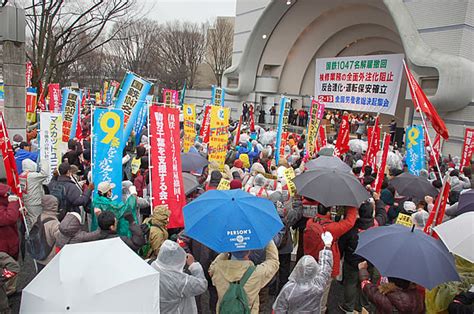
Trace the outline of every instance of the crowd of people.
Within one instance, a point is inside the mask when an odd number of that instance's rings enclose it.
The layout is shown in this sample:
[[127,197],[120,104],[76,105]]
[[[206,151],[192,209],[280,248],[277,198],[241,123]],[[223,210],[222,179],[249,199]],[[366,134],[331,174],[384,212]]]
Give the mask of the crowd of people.
[[[122,200],[111,200],[114,185],[107,182],[91,182],[90,110],[84,110],[83,115],[82,140],[70,139],[55,176],[48,182],[48,175],[39,167],[37,138],[29,133],[27,140],[15,135],[15,157],[22,187],[26,226],[21,222],[19,197],[12,194],[9,186],[0,183],[0,264],[2,271],[0,296],[0,312],[8,309],[7,297],[15,292],[20,263],[31,251],[24,243],[24,228],[44,230],[44,241],[34,257],[39,273],[65,245],[118,237],[160,273],[160,313],[259,313],[272,309],[274,313],[326,313],[331,285],[342,284],[344,292],[338,308],[345,313],[366,311],[380,313],[432,313],[450,310],[463,301],[452,301],[474,284],[473,264],[457,257],[457,263],[470,270],[461,283],[447,283],[430,292],[402,278],[382,278],[376,268],[355,252],[360,234],[367,230],[395,223],[400,213],[410,215],[415,228],[423,228],[434,203],[434,197],[427,195],[421,198],[408,197],[400,193],[391,183],[391,179],[407,171],[402,152],[392,149],[395,161],[391,162],[379,194],[372,188],[377,173],[369,166],[363,167],[364,153],[350,151],[341,157],[372,196],[358,208],[344,206],[326,207],[314,200],[291,192],[284,171],[291,167],[297,176],[306,171],[305,134],[291,134],[277,164],[275,160],[276,131],[257,126],[255,133],[241,127],[240,142],[234,144],[235,130],[230,132],[224,171],[210,169],[212,165],[191,173],[201,184],[187,195],[188,204],[207,191],[217,189],[222,178],[229,180],[231,189],[241,189],[257,197],[266,198],[273,202],[284,225],[266,247],[260,250],[232,252],[219,254],[203,244],[187,236],[185,230],[168,228],[170,213],[167,205],[151,208],[147,133],[144,129],[137,143],[133,133],[123,152]],[[440,161],[440,174],[435,167],[421,174],[437,189],[441,189],[441,179],[445,173],[452,177],[452,188],[445,220],[457,216],[456,205],[460,194],[473,187],[472,167],[460,169],[456,159],[442,157]],[[374,119],[366,114],[349,116],[353,132],[363,138]],[[207,147],[200,137],[189,152],[207,158]],[[326,119],[337,132],[342,112],[332,111],[326,113]],[[300,113],[295,109],[290,120],[292,124],[306,125],[308,112]],[[232,290],[236,295],[243,294],[245,302],[237,304],[228,294]]]

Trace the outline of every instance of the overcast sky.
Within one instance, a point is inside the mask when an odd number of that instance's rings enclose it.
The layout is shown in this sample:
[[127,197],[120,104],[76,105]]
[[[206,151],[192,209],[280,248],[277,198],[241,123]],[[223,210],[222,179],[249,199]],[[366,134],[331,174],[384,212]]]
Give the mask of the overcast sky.
[[235,16],[235,0],[140,0],[138,1],[144,3],[144,9],[147,18],[163,22],[167,21],[178,20],[182,21],[203,22],[214,19],[218,16]]

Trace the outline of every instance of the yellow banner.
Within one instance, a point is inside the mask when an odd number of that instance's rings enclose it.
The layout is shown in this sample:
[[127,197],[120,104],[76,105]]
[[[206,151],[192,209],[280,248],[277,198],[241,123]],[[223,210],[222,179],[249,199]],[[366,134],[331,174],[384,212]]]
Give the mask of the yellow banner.
[[210,112],[210,135],[208,151],[208,159],[210,163],[214,163],[218,166],[219,170],[223,171],[224,167],[225,159],[227,151],[228,133],[229,122],[230,112],[230,108],[226,108],[219,106],[212,106]]
[[288,189],[290,196],[294,196],[296,193],[296,186],[292,179],[295,178],[295,174],[294,169],[290,167],[290,168],[285,169],[284,174],[285,178],[287,183]]
[[184,104],[183,107],[184,127],[183,148],[184,152],[188,152],[189,150],[194,144],[196,137],[196,130],[195,126],[196,120],[196,110],[194,104]]
[[103,102],[101,100],[101,96],[100,92],[96,92],[95,95],[96,103],[94,104],[99,105]]
[[397,224],[398,224],[406,226],[411,228],[413,224],[411,218],[411,217],[412,216],[400,213],[399,214],[397,218],[396,223]]
[[217,188],[217,190],[230,190],[230,181],[227,180],[223,178],[221,178],[220,182]]

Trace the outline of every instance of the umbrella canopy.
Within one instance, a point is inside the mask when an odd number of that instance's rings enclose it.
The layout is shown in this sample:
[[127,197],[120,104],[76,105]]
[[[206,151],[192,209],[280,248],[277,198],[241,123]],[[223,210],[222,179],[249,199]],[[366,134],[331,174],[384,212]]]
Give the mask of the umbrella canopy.
[[414,230],[398,224],[388,226],[384,226],[367,230],[359,234],[359,241],[355,253],[363,257],[373,264],[383,276],[392,277],[408,280],[429,289],[431,289],[442,283],[450,281],[459,281],[460,279],[455,267],[454,258],[445,247],[441,241],[437,240],[430,236],[419,230]]
[[199,183],[197,177],[190,173],[182,173],[183,179],[184,189],[185,195],[188,195],[193,192],[199,187]]
[[310,170],[314,170],[318,169],[320,170],[335,169],[345,172],[352,172],[352,169],[338,157],[330,156],[321,156],[319,157],[311,160],[304,165]]
[[299,194],[317,201],[327,207],[332,206],[348,206],[359,207],[362,203],[370,198],[370,195],[355,176],[351,173],[339,171],[335,169],[323,170],[317,170],[307,171],[295,177],[293,180],[296,185]]
[[[42,271],[23,289],[20,313],[86,313],[95,312],[99,313],[114,312],[145,313],[159,313],[159,273],[150,266],[124,244],[120,238],[104,240],[70,245],[66,245]],[[140,306],[130,300],[140,300]]]
[[330,147],[323,147],[318,153],[319,156],[333,156],[334,154],[334,148]]
[[181,155],[182,171],[186,172],[193,171],[197,171],[209,164],[208,160],[197,153],[181,153]]
[[185,206],[183,210],[185,223],[185,234],[218,252],[226,252],[241,251],[264,248],[278,231],[283,227],[281,220],[273,203],[267,199],[259,198],[241,190],[211,190],[203,194],[189,204]]
[[437,189],[425,178],[418,176],[413,175],[409,173],[403,173],[390,180],[390,184],[395,188],[400,195],[413,198],[417,200],[424,200],[424,197],[427,195],[435,197],[438,193]]
[[459,196],[458,207],[457,212],[459,215],[467,212],[471,212],[474,211],[474,190],[470,190],[463,193]]
[[438,235],[447,247],[449,251],[473,263],[474,263],[474,212],[470,211],[437,226],[434,229]]
[[366,151],[367,151],[368,146],[368,142],[360,139],[351,139],[348,144],[351,151],[358,153],[362,153]]

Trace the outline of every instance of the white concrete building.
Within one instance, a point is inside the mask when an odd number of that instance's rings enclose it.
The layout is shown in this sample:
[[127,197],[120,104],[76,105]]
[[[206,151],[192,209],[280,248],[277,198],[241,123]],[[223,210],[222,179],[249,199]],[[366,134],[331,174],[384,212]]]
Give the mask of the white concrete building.
[[[296,106],[309,106],[310,98],[315,92],[315,62],[316,58],[402,53],[420,84],[445,121],[450,132],[450,140],[443,145],[444,152],[459,155],[465,128],[474,126],[474,0],[467,0],[237,0],[233,53],[233,65],[225,72],[223,82],[228,94],[228,105],[240,111],[240,102],[248,100],[268,108],[274,103],[278,103],[281,93],[297,100]],[[407,115],[405,108],[414,108],[403,76],[397,107],[396,118],[400,127]],[[415,115],[415,123],[420,118]],[[435,131],[430,131],[432,138]]]

